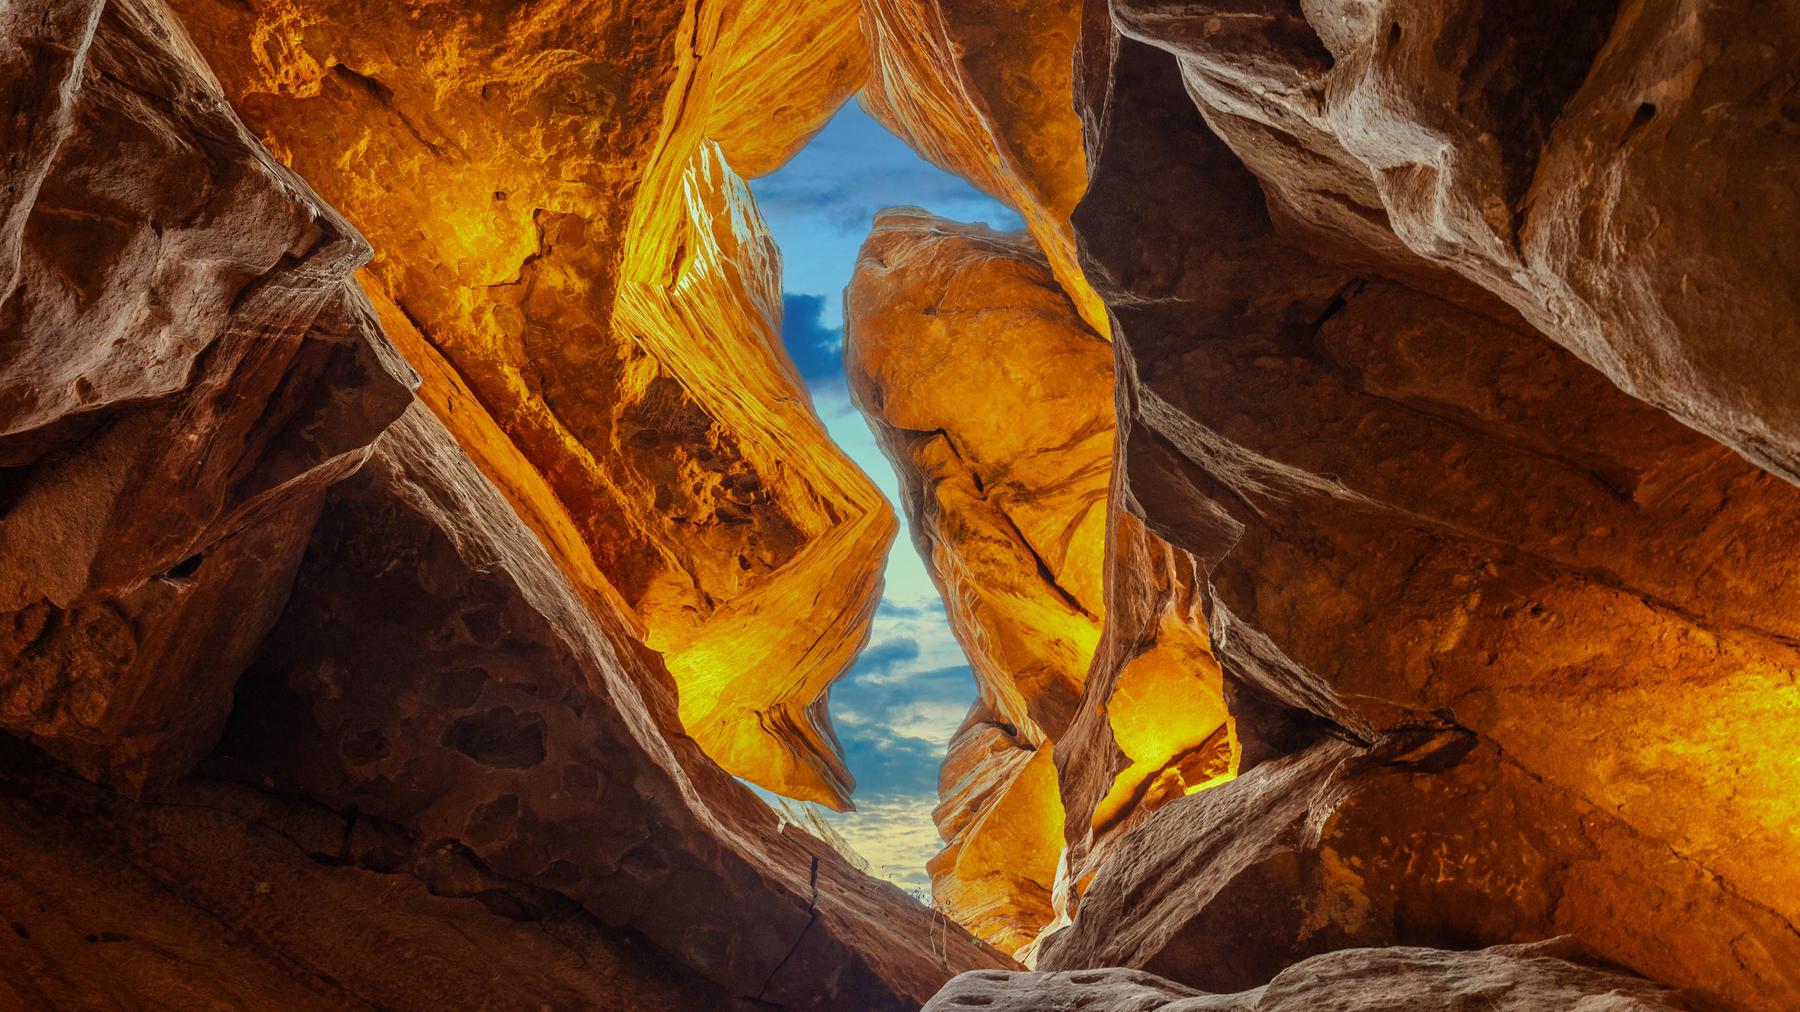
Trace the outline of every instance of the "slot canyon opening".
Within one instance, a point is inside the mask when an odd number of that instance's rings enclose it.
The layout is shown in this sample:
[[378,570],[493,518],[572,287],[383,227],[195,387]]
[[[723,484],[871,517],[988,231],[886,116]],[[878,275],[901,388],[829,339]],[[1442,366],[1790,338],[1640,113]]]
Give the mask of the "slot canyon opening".
[[0,1008],[193,1007],[842,1012],[1202,1003],[1219,1007],[1456,1007],[1478,991],[1514,1008],[1800,1009],[1800,436],[1794,106],[1800,19],[1711,5],[1422,2],[1231,5],[1120,0],[501,0],[13,0],[0,77],[15,114],[0,134],[0,866]]
[[782,341],[830,438],[874,483],[895,511],[901,528],[886,557],[881,597],[871,621],[868,644],[830,690],[830,715],[856,784],[853,812],[841,813],[813,802],[802,824],[840,836],[873,873],[896,883],[928,906],[932,903],[927,863],[943,847],[932,812],[939,805],[938,777],[952,736],[967,715],[976,690],[970,667],[945,615],[944,602],[913,544],[898,477],[850,395],[844,369],[844,294],[879,210],[902,205],[924,206],[947,216],[1012,231],[1023,226],[1014,211],[929,162],[869,116],[855,96],[791,160],[771,174],[748,181],[758,209],[780,251],[782,263]]

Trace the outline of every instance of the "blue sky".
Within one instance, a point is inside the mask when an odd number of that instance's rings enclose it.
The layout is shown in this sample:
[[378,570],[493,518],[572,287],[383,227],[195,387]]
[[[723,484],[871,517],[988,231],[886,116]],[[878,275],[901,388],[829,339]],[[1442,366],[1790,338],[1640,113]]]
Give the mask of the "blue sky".
[[[984,222],[1000,230],[1023,227],[1014,212],[961,180],[928,164],[850,101],[803,151],[776,173],[749,183],[760,209],[781,250],[784,264],[784,341],[813,394],[816,407],[831,436],[893,502],[897,502],[897,479],[859,412],[849,402],[842,366],[843,292],[878,209],[911,203],[953,220]],[[941,846],[929,813],[936,803],[936,775],[950,737],[966,713],[975,693],[971,670],[951,632],[939,596],[912,544],[901,514],[902,529],[886,565],[886,585],[867,649],[832,692],[832,713],[851,770],[858,780],[856,814],[826,816],[831,825],[870,862],[872,871],[924,896],[930,889],[923,865]]]

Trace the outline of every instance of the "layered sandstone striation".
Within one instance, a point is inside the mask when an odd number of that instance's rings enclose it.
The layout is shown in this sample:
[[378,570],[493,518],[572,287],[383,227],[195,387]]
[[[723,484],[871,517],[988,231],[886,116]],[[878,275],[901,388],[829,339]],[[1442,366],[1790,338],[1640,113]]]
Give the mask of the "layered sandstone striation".
[[[820,700],[861,640],[892,518],[863,478],[827,445],[777,340],[778,257],[726,152],[768,165],[791,153],[862,73],[847,8],[819,32],[704,13],[669,19],[488,21],[482,12],[433,13],[520,47],[476,53],[453,31],[436,55],[555,87],[525,95],[493,79],[438,93],[423,83],[447,67],[393,51],[419,88],[405,96],[331,58],[309,65],[307,45],[387,49],[368,11],[215,11],[199,49],[156,0],[40,5],[8,11],[4,85],[28,118],[7,119],[7,294],[0,313],[0,603],[0,716],[23,741],[0,746],[1,897],[8,912],[0,1001],[31,1007],[347,1007],[915,1009],[956,971],[1017,965],[782,820],[718,763],[838,804],[848,789]],[[789,135],[707,136],[701,112],[737,121],[755,94],[727,95],[696,68],[716,39],[737,39],[818,91],[782,112]],[[499,295],[461,284],[490,270],[486,233],[455,199],[504,203],[499,177],[460,187],[501,164],[560,196],[525,213],[545,226]],[[229,97],[296,133],[284,155],[353,197],[391,246],[356,286],[369,244],[241,126],[199,51],[222,52],[231,39]],[[531,436],[561,430],[556,409],[622,441],[548,458]],[[424,114],[413,99],[466,111],[487,102],[555,121],[533,131]],[[641,62],[644,76],[614,74],[554,44],[574,31]],[[554,362],[501,328],[455,331],[445,320],[511,320],[539,312],[535,339],[570,351]],[[648,138],[604,176],[594,139],[606,130]],[[546,138],[583,164],[505,162]],[[662,204],[613,200],[619,180],[642,182]],[[395,47],[433,39],[396,13]],[[666,54],[632,32],[687,30]],[[587,241],[593,222],[614,225],[611,253]],[[253,94],[244,79],[279,70],[279,87]]]
[[1110,5],[1118,30],[1177,57],[1184,86],[1213,129],[1263,182],[1282,211],[1326,236],[1369,251],[1444,266],[1503,299],[1537,329],[1619,385],[1791,481],[1800,476],[1800,411],[1790,393],[1800,374],[1796,321],[1800,316],[1800,255],[1789,235],[1797,210],[1789,180],[1800,153],[1799,67],[1800,12],[1778,4],[1757,17],[1675,3],[1499,4],[1479,0],[1310,3],[1247,13],[1230,4],[1121,0]]
[[1071,56],[1080,24],[1080,0],[863,0],[863,30],[870,48],[871,74],[861,100],[875,118],[912,145],[924,157],[1005,202],[1020,214],[1058,281],[1089,327],[1104,336],[1109,329],[1105,308],[1082,273],[1068,219],[1087,182],[1079,126],[1071,104]]
[[362,5],[184,0],[179,6],[243,115],[279,154],[368,232],[378,252],[364,278],[410,358],[432,361],[422,395],[504,489],[564,558],[564,569],[624,601],[681,686],[683,726],[729,770],[779,792],[844,808],[852,785],[824,711],[825,690],[862,644],[894,518],[871,484],[828,442],[779,344],[779,257],[736,171],[767,172],[791,154],[859,84],[867,67],[854,4],[670,4],[625,15],[606,3],[491,10],[408,3],[372,11]]
[[[1072,219],[1085,274],[1111,314],[1118,430],[1100,643],[1076,718],[1053,734],[1066,827],[1058,911],[1074,921],[1033,946],[1039,967],[1146,967],[1209,991],[1245,991],[1317,954],[1356,945],[1493,945],[1573,932],[1608,962],[1748,1008],[1794,1005],[1796,758],[1800,753],[1790,554],[1800,513],[1789,479],[1785,353],[1759,350],[1791,328],[1790,195],[1766,182],[1797,162],[1781,109],[1798,73],[1777,42],[1795,28],[1784,15],[1759,45],[1746,25],[1657,5],[1562,12],[1490,5],[1319,5],[1265,12],[1123,0],[1085,4],[1074,82],[1089,177]],[[1056,130],[1057,115],[1002,100],[963,64],[965,52],[1005,54],[1018,91],[1045,40],[1023,18],[982,20],[970,4],[870,5],[877,82],[897,95],[876,106],[926,155],[997,193],[989,138]],[[1118,718],[1131,696],[1124,662],[1147,631],[1205,625],[1168,669],[1216,686],[1230,715],[1192,780],[1209,789],[1170,805],[1123,805],[1099,753],[1131,756]],[[971,351],[968,376],[998,374],[984,319],[1022,301],[993,281],[963,302],[916,295],[924,310],[870,317],[852,343],[919,341],[954,306]],[[994,797],[963,780],[1006,754],[995,729],[977,728],[946,768],[946,824],[962,830]],[[878,228],[864,262],[869,306],[904,304],[893,240]],[[915,442],[988,424],[989,400],[948,400]],[[910,373],[889,364],[884,395],[936,382],[946,339],[926,339]],[[895,456],[921,504],[951,483],[903,444]],[[912,245],[971,245],[954,227],[933,222]],[[1007,41],[946,42],[975,23]],[[922,531],[954,532],[968,520],[926,515]],[[1183,720],[1149,720],[1141,731],[1202,730]],[[865,395],[865,411],[885,422],[887,404]]]
[[932,931],[930,911],[852,868],[832,848],[790,827],[680,734],[674,684],[659,658],[629,636],[630,616],[605,607],[563,574],[552,556],[430,411],[419,405],[401,419],[360,473],[331,493],[297,578],[294,600],[246,673],[220,752],[223,768],[241,779],[398,824],[423,841],[450,841],[481,867],[524,890],[564,897],[607,925],[639,935],[728,994],[785,1008],[915,1008],[955,966],[1004,963],[960,932]]
[[[1119,36],[1096,6],[1080,55],[1092,179],[1074,222],[1114,319],[1120,369],[1120,482],[1150,529],[1204,562],[1210,588],[1205,608],[1247,757],[1292,754],[1321,732],[1372,745],[1409,726],[1456,728],[1496,751],[1569,827],[1535,843],[1512,814],[1493,819],[1512,846],[1573,869],[1553,904],[1558,919],[1604,910],[1580,931],[1604,957],[1663,981],[1710,990],[1753,1008],[1793,1003],[1794,862],[1793,757],[1800,754],[1800,707],[1784,688],[1797,668],[1788,613],[1796,576],[1785,558],[1800,512],[1790,487],[1619,389],[1457,277],[1322,257],[1271,218],[1259,179],[1194,110],[1182,65],[1171,55]],[[1513,919],[1506,900],[1484,895],[1460,927],[1440,919],[1463,902],[1431,897],[1405,909],[1404,925],[1473,942],[1515,941],[1568,925]],[[1682,894],[1685,904],[1734,919],[1727,945],[1691,915],[1661,923],[1647,945],[1639,932],[1659,896]],[[1498,870],[1487,841],[1473,839],[1417,852],[1478,882]],[[1233,920],[1237,941],[1281,948],[1319,924],[1254,929]],[[1074,939],[1102,894],[1128,895],[1097,880],[1085,898]],[[1345,883],[1333,880],[1323,900],[1341,899]],[[1667,853],[1641,872],[1639,854]]]
[[8,283],[0,309],[0,726],[27,737],[86,774],[137,792],[177,776],[209,750],[230,707],[232,684],[280,611],[323,488],[357,468],[375,437],[409,404],[415,377],[387,342],[351,276],[370,253],[360,234],[266,152],[232,115],[210,73],[166,11],[156,4],[41,3],[10,9],[3,66],[18,118],[7,120],[3,270]]
[[1035,1012],[1051,1008],[1078,1008],[1092,1012],[1305,1012],[1326,1008],[1348,1012],[1410,1012],[1478,1006],[1496,1012],[1602,1008],[1624,1012],[1650,1012],[1704,1008],[1690,997],[1660,985],[1587,964],[1590,957],[1567,938],[1529,945],[1498,946],[1467,953],[1409,947],[1345,949],[1307,959],[1282,971],[1266,984],[1237,993],[1204,993],[1142,971],[1119,969],[1077,972],[1004,973],[974,970],[955,979],[926,1006],[926,1012],[979,1008],[995,1012]]
[[[1091,835],[1228,772],[1231,762],[1222,689],[1193,605],[1191,563],[1185,592],[1164,566],[1173,553],[1127,519],[1109,523],[1113,430],[1110,346],[1083,323],[1030,238],[942,220],[913,209],[894,209],[879,216],[847,293],[846,363],[852,394],[899,473],[916,546],[943,594],[953,627],[975,671],[979,694],[943,765],[938,824],[948,845],[932,864],[935,899],[952,916],[1009,952],[1023,949],[1057,913],[1052,899],[1067,832],[1085,859]],[[1061,790],[1058,768],[1079,770],[1085,789]],[[1108,555],[1138,563],[1127,578],[1108,569]],[[1075,806],[1066,831],[1063,797]]]

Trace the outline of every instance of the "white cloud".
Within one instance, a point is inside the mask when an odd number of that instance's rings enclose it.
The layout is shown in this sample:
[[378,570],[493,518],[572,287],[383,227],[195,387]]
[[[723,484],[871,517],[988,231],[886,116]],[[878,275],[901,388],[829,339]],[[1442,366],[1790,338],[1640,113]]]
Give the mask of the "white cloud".
[[930,816],[938,800],[934,795],[919,795],[880,797],[858,801],[859,811],[850,814],[824,813],[824,817],[869,864],[871,873],[895,883],[925,903],[929,904],[930,882],[924,867],[943,845]]

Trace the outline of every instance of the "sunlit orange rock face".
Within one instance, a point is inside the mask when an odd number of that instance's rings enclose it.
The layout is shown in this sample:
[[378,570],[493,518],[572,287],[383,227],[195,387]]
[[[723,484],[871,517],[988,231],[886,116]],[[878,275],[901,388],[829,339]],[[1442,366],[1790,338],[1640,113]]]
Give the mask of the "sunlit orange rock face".
[[242,114],[279,155],[367,231],[378,253],[363,278],[408,357],[426,364],[423,395],[576,575],[626,603],[680,685],[682,724],[727,769],[775,790],[843,808],[852,784],[824,714],[825,691],[864,639],[893,517],[872,486],[827,440],[779,344],[779,258],[737,172],[768,172],[790,155],[862,81],[867,67],[853,4],[670,4],[625,10],[607,2],[512,6],[183,1],[179,6]]
[[[937,902],[980,936],[1012,952],[1025,947],[1056,914],[1051,901],[1066,829],[1057,767],[1082,769],[1092,790],[1073,794],[1082,822],[1074,835],[1116,824],[1132,807],[1178,795],[1224,768],[1197,777],[1192,752],[1226,764],[1223,698],[1198,617],[1158,608],[1132,579],[1117,584],[1133,649],[1110,644],[1099,667],[1103,696],[1084,696],[1112,593],[1100,584],[1107,552],[1113,434],[1110,346],[1083,323],[1031,240],[900,208],[883,213],[862,252],[847,297],[847,368],[852,392],[901,476],[917,547],[947,600],[951,622],[973,665],[981,694],[951,746],[943,769],[938,824],[948,846],[931,865]],[[1075,755],[1055,746],[1076,727],[1080,746]]]
[[[1553,903],[1520,913],[1529,893],[1420,894],[1374,920],[1392,943],[1493,942],[1568,930],[1621,966],[1754,1008],[1783,1008],[1800,1000],[1794,945],[1800,704],[1788,687],[1800,663],[1792,645],[1800,503],[1790,486],[1618,388],[1454,274],[1342,260],[1310,230],[1283,231],[1264,197],[1266,186],[1196,112],[1176,58],[1117,34],[1097,4],[1082,47],[1082,100],[1092,156],[1089,191],[1073,220],[1117,326],[1122,484],[1149,528],[1202,561],[1210,587],[1204,605],[1246,756],[1316,755],[1321,735],[1385,749],[1399,731],[1435,726],[1471,735],[1468,757],[1414,769],[1427,807],[1471,777],[1482,836],[1405,845],[1409,885],[1501,874],[1495,846],[1563,869],[1521,877],[1561,884]],[[1319,841],[1320,827],[1354,810],[1326,763],[1303,794],[1312,800],[1299,837],[1258,816],[1263,845],[1288,854],[1270,869],[1321,860],[1320,919],[1292,925],[1234,917],[1173,933],[1154,951],[1205,963],[1209,945],[1295,952],[1338,919],[1333,904],[1362,889],[1384,894],[1375,860],[1401,832],[1398,820],[1372,816],[1366,838]],[[1093,951],[1078,943],[1146,923],[1137,897],[1201,879],[1140,859],[1112,862],[1088,890],[1067,941],[1051,940],[1048,966],[1083,966]],[[1169,813],[1237,804],[1265,788],[1243,778],[1161,810],[1137,832],[1172,855],[1191,851],[1201,837]],[[1307,893],[1266,880],[1241,895],[1242,910],[1266,907],[1269,893]],[[1666,910],[1709,909],[1729,927]],[[1208,875],[1243,866],[1220,853]]]
[[870,44],[871,76],[862,100],[872,115],[932,161],[1017,209],[1060,283],[1089,327],[1105,336],[1109,327],[1105,311],[1078,264],[1068,218],[1086,184],[1080,128],[1071,103],[1071,56],[1080,20],[1080,0],[863,0],[863,27]]

